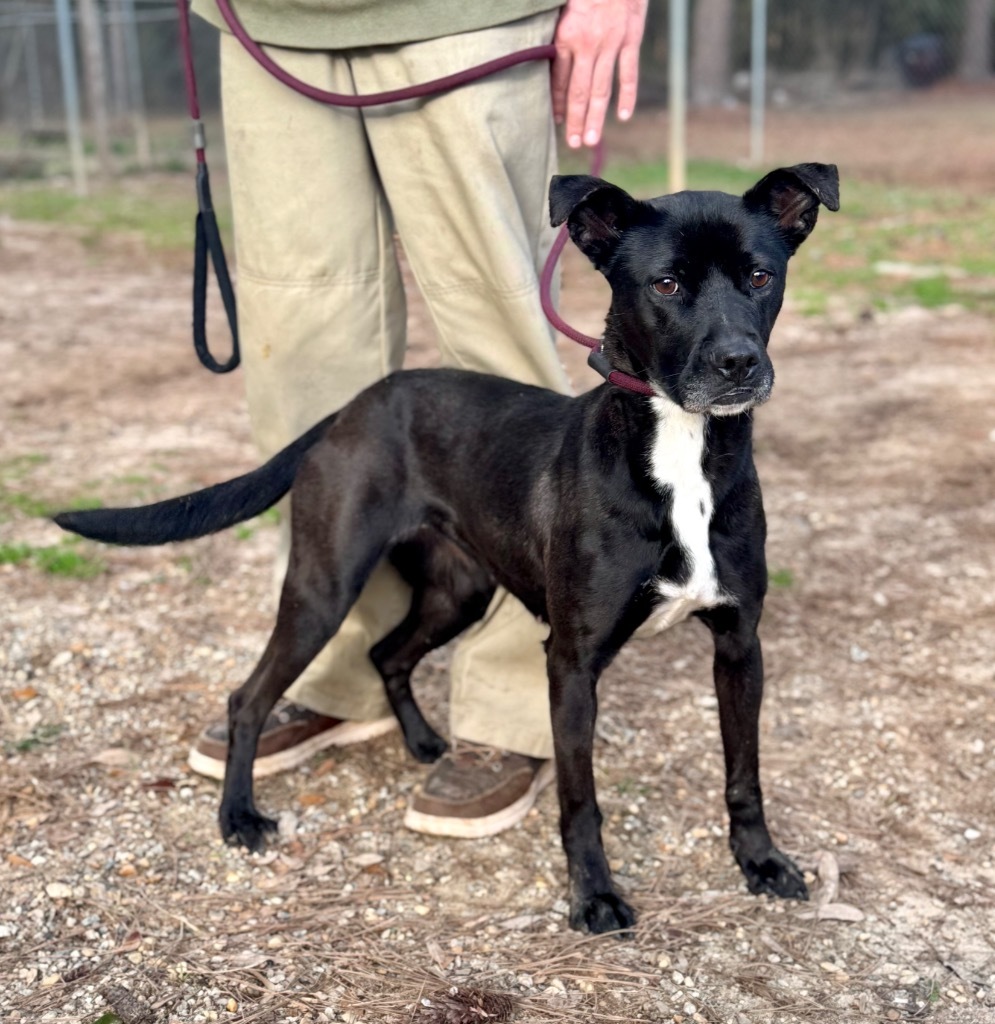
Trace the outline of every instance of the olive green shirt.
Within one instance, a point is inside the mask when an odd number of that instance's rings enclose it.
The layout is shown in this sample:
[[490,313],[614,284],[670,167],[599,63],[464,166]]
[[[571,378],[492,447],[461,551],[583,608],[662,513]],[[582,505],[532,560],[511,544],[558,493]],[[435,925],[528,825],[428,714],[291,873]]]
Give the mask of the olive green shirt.
[[[231,6],[248,32],[256,42],[291,48],[314,49],[351,49],[359,47],[408,43],[482,29],[510,22],[559,7],[565,0],[230,0]],[[227,26],[213,0],[193,0],[193,11],[214,25],[227,31]]]

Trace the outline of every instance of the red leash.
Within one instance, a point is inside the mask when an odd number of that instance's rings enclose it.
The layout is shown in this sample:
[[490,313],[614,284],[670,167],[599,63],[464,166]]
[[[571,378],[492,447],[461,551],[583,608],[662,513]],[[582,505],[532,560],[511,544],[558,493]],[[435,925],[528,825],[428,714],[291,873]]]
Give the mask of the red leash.
[[[194,124],[194,145],[197,162],[197,184],[198,206],[195,247],[194,296],[194,345],[201,362],[214,372],[223,373],[234,369],[240,361],[234,294],[211,199],[205,151],[206,143],[197,94],[190,33],[188,0],[177,0],[189,112]],[[302,95],[328,105],[356,108],[379,105],[428,96],[447,91],[524,62],[543,59],[551,60],[557,55],[554,45],[531,47],[416,86],[361,96],[329,92],[310,85],[293,76],[271,59],[249,35],[227,0],[216,0],[217,7],[231,31],[257,63],[282,83]],[[551,290],[553,271],[568,238],[567,226],[563,226],[554,242],[540,276],[540,297],[543,310],[550,323],[563,334],[590,349],[589,364],[612,384],[640,394],[652,396],[656,393],[646,382],[611,368],[602,350],[600,341],[577,331],[560,318],[552,303]],[[209,253],[222,294],[233,342],[232,356],[226,364],[218,364],[209,351],[206,339],[206,261]],[[600,143],[593,156],[591,173],[596,176],[600,171],[603,155]]]

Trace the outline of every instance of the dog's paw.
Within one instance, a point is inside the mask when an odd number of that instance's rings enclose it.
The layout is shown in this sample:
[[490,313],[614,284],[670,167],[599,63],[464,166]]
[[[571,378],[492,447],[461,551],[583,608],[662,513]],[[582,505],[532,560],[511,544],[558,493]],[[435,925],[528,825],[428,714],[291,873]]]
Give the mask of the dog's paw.
[[808,900],[809,893],[801,871],[791,860],[772,846],[769,855],[761,860],[746,859],[740,862],[750,892],[757,895],[762,894],[788,899]]
[[575,930],[597,934],[617,932],[620,938],[632,937],[628,931],[635,923],[636,917],[634,910],[616,894],[609,892],[594,895],[581,899],[576,898],[571,902],[570,925]]
[[278,824],[274,819],[261,815],[253,810],[227,810],[223,807],[219,813],[219,822],[222,837],[227,844],[233,846],[243,846],[251,852],[260,852],[266,847],[266,835],[278,832]]
[[427,735],[405,740],[410,752],[418,762],[428,764],[436,762],[447,750],[449,745],[445,739],[431,730]]

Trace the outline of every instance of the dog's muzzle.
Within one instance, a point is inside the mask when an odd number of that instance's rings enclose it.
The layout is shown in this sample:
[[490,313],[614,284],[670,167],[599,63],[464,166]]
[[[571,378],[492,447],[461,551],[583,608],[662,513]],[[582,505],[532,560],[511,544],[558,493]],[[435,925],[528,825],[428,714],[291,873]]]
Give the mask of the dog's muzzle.
[[768,400],[772,390],[774,375],[772,364],[763,345],[749,334],[713,340],[700,347],[683,372],[679,384],[681,404],[687,411],[722,416],[736,415]]

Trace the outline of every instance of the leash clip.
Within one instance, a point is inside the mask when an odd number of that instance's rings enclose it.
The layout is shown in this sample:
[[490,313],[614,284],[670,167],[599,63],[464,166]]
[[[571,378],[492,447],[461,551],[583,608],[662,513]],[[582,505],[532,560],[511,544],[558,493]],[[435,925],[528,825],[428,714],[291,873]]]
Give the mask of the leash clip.
[[614,370],[604,352],[603,348],[599,346],[590,350],[587,362],[589,366],[593,369],[607,381]]

